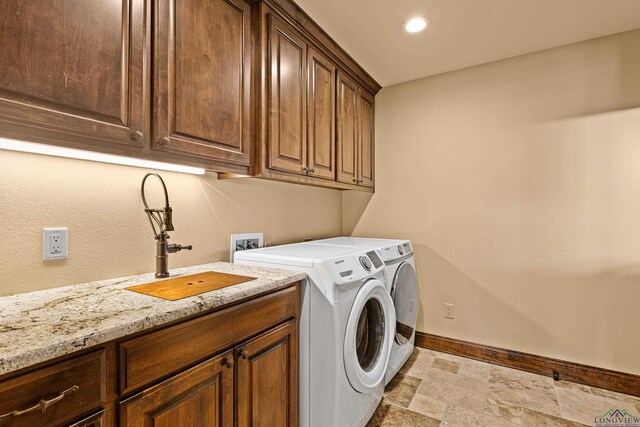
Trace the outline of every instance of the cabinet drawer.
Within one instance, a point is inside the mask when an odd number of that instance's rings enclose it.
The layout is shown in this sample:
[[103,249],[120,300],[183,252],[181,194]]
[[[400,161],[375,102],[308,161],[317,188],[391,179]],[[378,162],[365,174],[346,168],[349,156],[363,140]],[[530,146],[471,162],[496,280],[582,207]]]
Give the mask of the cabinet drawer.
[[245,339],[296,315],[298,300],[297,286],[286,289],[204,316],[124,342],[119,345],[120,379],[119,389],[121,393],[129,392],[160,378],[179,371],[210,356],[234,345]]
[[0,426],[5,427],[30,426],[50,426],[62,424],[100,407],[104,403],[106,391],[105,382],[105,352],[101,349],[85,355],[67,360],[23,375],[0,382]]

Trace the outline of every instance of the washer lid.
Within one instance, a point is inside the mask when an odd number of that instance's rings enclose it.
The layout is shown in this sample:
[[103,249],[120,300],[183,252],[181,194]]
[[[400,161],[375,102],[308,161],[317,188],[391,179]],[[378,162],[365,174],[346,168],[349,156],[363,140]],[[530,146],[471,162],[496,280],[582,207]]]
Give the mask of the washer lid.
[[415,332],[418,310],[418,285],[417,276],[414,268],[409,262],[403,262],[396,271],[392,285],[391,291],[391,295],[394,304],[396,317],[395,334],[395,339],[397,343],[402,345],[407,343],[411,339]]
[[274,246],[236,252],[233,257],[238,260],[249,261],[254,261],[294,266],[307,267],[312,268],[315,262],[342,256],[346,256],[355,252],[359,252],[358,248],[345,247],[339,246],[324,246],[305,243],[297,243],[288,245]]
[[393,336],[395,317],[391,299],[382,282],[376,279],[370,279],[362,287],[356,295],[346,326],[344,345],[344,357],[345,369],[349,382],[356,391],[363,393],[369,393],[382,384],[385,378]]

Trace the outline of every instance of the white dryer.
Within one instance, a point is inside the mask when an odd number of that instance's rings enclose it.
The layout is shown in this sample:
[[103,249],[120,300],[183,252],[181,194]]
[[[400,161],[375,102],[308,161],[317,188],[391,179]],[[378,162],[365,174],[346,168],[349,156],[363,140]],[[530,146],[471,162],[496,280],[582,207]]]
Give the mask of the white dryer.
[[308,275],[308,281],[303,284],[300,324],[300,425],[318,427],[365,426],[375,411],[383,395],[389,356],[394,338],[395,314],[392,301],[384,283],[384,263],[376,251],[350,247],[300,243],[238,252],[234,256],[235,263],[302,271]]
[[414,349],[416,324],[419,306],[418,283],[412,246],[410,241],[406,240],[383,239],[350,237],[339,237],[308,242],[319,245],[337,245],[349,248],[375,249],[381,256],[385,264],[386,287],[393,300],[396,316],[395,334],[387,372],[385,384],[392,379],[406,362]]

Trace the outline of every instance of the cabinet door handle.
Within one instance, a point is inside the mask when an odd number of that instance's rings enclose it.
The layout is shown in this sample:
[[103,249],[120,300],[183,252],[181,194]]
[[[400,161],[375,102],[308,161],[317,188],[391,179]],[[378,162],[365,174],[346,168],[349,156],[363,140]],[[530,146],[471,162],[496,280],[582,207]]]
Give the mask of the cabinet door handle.
[[166,136],[162,138],[158,141],[158,144],[163,146],[168,145],[169,145],[171,141],[169,137],[167,136]]
[[222,364],[228,368],[232,368],[234,366],[234,362],[232,358],[228,358],[226,357],[222,359]]
[[240,355],[243,359],[247,359],[249,356],[249,354],[247,350],[245,349],[241,349],[240,351]]
[[353,182],[357,184],[359,181],[358,179],[354,178],[353,177]]
[[304,173],[308,175],[309,171],[309,170],[307,166],[302,166],[301,169]]
[[310,170],[309,168],[309,173],[314,174],[315,172],[315,168],[311,168]]
[[131,138],[139,142],[142,142],[144,138],[144,134],[140,131],[136,131],[132,133]]
[[21,410],[15,410],[6,414],[0,415],[0,423],[6,419],[16,417],[38,412],[42,413],[46,413],[46,410],[53,405],[63,400],[67,396],[72,394],[78,391],[79,387],[75,385],[70,388],[61,392],[58,396],[48,400],[42,399],[35,405],[31,407]]

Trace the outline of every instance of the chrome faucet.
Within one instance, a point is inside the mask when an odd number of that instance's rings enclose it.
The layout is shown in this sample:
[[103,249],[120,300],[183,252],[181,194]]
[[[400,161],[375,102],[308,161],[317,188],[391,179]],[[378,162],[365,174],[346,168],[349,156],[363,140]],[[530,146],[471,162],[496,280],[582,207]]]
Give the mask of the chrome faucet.
[[[167,231],[174,231],[174,227],[172,221],[172,209],[169,204],[168,192],[165,184],[162,178],[157,173],[149,173],[142,179],[141,192],[141,197],[153,231],[156,239],[156,270],[155,277],[160,278],[169,277],[168,264],[169,254],[177,252],[181,250],[192,250],[192,245],[184,246],[177,244],[168,244],[169,235]],[[164,191],[165,201],[165,207],[162,209],[152,209],[148,207],[145,195],[145,182],[149,176],[154,176],[158,178],[162,185]],[[156,223],[158,227],[156,231]]]

